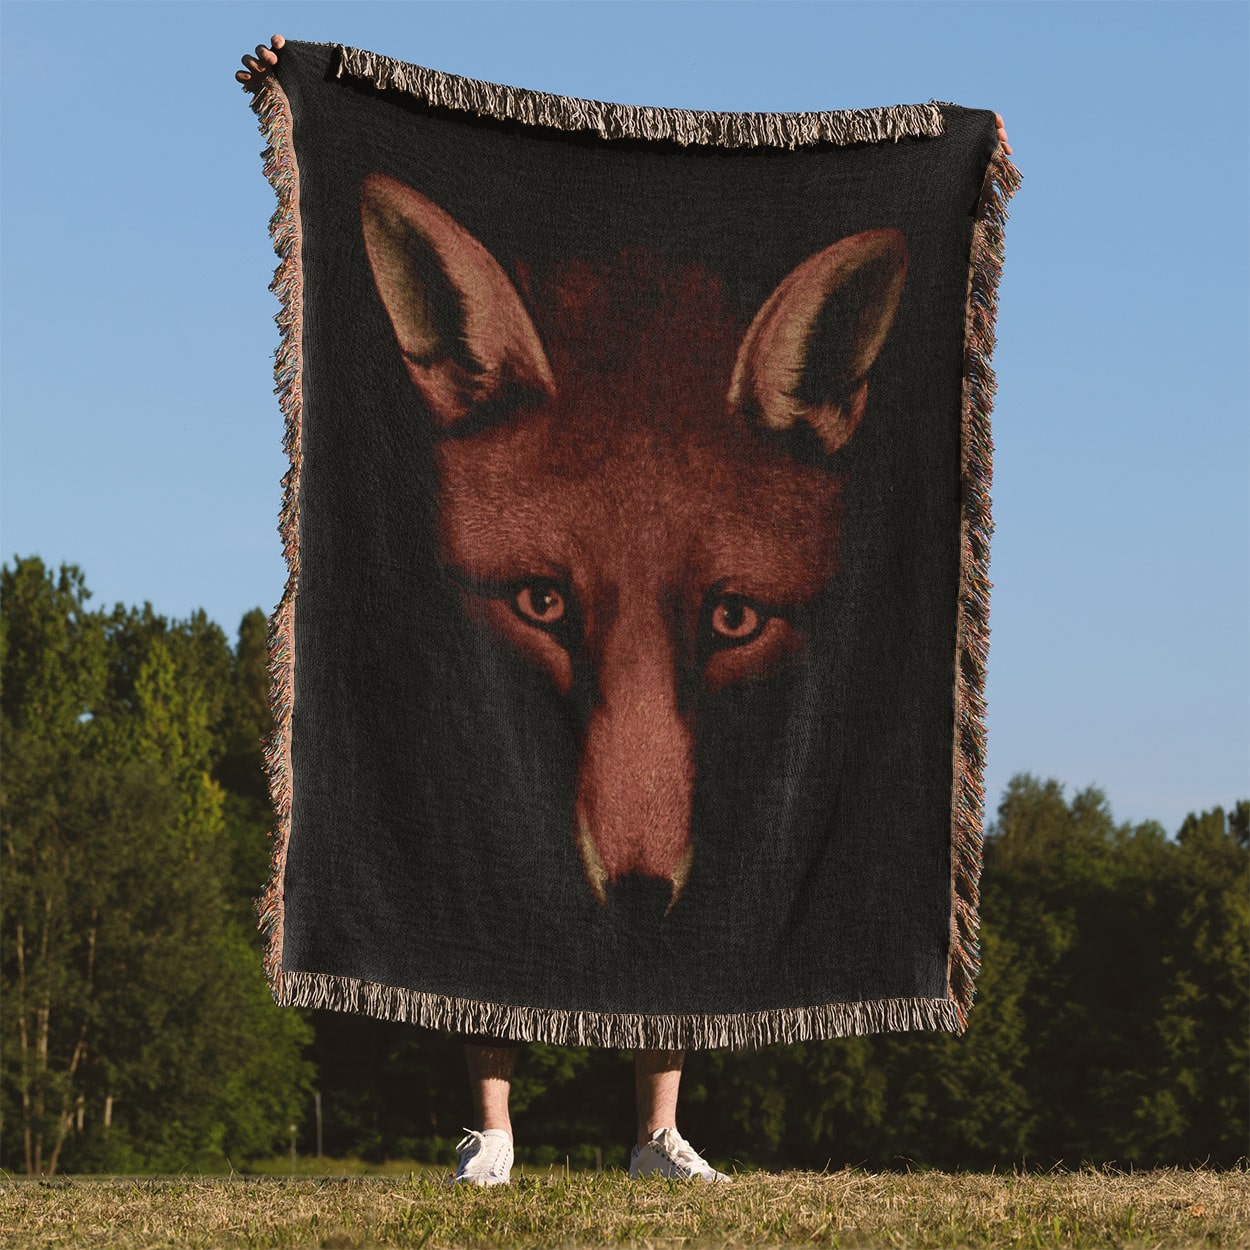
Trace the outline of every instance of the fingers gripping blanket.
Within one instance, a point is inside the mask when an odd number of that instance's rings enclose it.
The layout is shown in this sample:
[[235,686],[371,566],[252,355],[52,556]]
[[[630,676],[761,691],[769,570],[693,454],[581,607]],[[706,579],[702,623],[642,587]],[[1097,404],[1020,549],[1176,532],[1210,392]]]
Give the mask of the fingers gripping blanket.
[[267,136],[282,337],[276,372],[290,458],[280,522],[290,577],[269,625],[274,729],[265,756],[277,819],[270,880],[260,907],[275,998],[503,1038],[635,1047],[739,1046],[898,1029],[964,1029],[976,975],[988,607],[991,351],[1006,202],[1020,178],[999,145],[993,113],[940,104],[809,114],[719,114],[601,104],[467,80],[337,46],[289,43],[254,102]]

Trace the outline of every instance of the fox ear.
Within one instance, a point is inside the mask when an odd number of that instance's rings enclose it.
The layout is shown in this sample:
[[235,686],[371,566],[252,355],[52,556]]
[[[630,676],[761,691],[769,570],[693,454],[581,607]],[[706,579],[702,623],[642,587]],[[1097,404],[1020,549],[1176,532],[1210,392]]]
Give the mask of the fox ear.
[[443,210],[415,189],[377,172],[365,178],[360,192],[364,241],[377,290],[386,309],[411,378],[440,427],[447,428],[485,404],[519,404],[555,393],[551,370],[536,330],[513,284],[484,246]]
[[804,421],[811,427],[828,453],[835,452],[847,443],[862,419],[867,397],[866,375],[880,351],[896,314],[907,266],[907,249],[903,234],[896,229],[877,229],[850,236],[811,256],[788,274],[765,302],[748,329],[739,348],[728,395],[730,410],[771,429],[784,430]]

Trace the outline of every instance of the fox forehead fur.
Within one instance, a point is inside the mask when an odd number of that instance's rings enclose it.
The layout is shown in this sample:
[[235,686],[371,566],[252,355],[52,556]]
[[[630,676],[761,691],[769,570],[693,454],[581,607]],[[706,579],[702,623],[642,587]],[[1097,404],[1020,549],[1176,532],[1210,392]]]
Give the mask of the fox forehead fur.
[[361,186],[362,223],[369,264],[409,375],[437,429],[438,537],[441,561],[460,589],[465,614],[548,676],[553,690],[577,709],[578,767],[572,832],[590,891],[606,904],[611,884],[633,874],[669,881],[674,905],[694,863],[691,824],[700,697],[804,662],[804,608],[827,588],[838,568],[843,486],[828,459],[852,437],[867,409],[868,375],[894,321],[907,267],[906,241],[897,229],[870,230],[831,243],[786,274],[743,332],[716,274],[636,247],[604,261],[569,260],[538,276],[518,263],[515,284],[481,243],[420,191],[376,173]]

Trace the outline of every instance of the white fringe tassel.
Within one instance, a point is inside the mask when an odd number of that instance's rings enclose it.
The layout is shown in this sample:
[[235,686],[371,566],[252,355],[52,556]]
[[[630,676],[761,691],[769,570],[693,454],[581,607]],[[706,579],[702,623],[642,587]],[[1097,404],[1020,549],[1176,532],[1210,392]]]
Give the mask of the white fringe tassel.
[[957,1005],[949,1000],[914,998],[851,1002],[730,1014],[650,1015],[536,1008],[451,997],[328,974],[283,970],[274,995],[279,1004],[344,1011],[428,1028],[521,1041],[631,1049],[750,1049],[761,1045],[924,1029],[958,1034],[964,1032]]
[[410,95],[434,106],[467,111],[498,119],[573,131],[591,131],[606,139],[668,140],[684,145],[699,144],[733,147],[771,146],[791,149],[821,142],[843,145],[942,135],[944,118],[936,103],[824,112],[720,112],[624,105],[567,97],[471,79],[399,61],[359,49],[336,45],[335,76]]

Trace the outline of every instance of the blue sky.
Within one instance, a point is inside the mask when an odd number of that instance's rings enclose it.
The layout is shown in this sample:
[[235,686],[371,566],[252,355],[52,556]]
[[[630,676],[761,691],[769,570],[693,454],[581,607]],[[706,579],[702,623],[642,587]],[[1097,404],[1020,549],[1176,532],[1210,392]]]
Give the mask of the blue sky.
[[0,5],[2,139],[2,553],[80,564],[99,604],[145,602],[172,618],[202,607],[232,636],[247,608],[273,609],[285,579],[276,523],[284,461],[272,384],[271,193],[260,172],[258,129],[232,76],[241,54],[270,35],[348,43],[456,73],[566,94],[634,103],[740,110],[830,109],[947,100],[1003,112],[1025,183],[1012,204],[999,315],[988,796],[991,809],[1010,774],[1022,770],[1106,789],[1118,818],[1178,824],[1185,813],[1250,793],[1250,565],[1247,245],[1250,7],[1240,3],[449,3],[6,3]]

